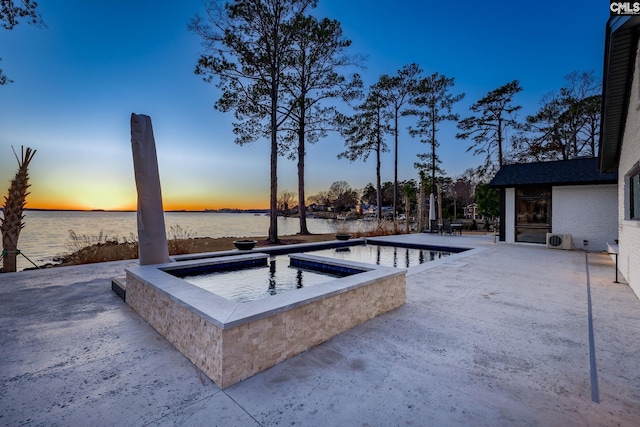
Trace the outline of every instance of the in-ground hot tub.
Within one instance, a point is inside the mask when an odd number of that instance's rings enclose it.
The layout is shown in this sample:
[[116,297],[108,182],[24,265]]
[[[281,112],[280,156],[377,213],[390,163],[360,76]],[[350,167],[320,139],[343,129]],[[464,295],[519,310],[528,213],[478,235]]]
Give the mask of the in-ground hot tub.
[[341,271],[351,275],[341,278],[328,278],[327,282],[248,302],[234,302],[189,283],[174,275],[182,269],[190,271],[240,267],[261,264],[268,255],[259,253],[245,254],[136,267],[126,269],[126,302],[163,336],[222,388],[230,386],[327,340],[372,318],[405,304],[405,270],[303,254],[290,254],[291,264],[315,270]]

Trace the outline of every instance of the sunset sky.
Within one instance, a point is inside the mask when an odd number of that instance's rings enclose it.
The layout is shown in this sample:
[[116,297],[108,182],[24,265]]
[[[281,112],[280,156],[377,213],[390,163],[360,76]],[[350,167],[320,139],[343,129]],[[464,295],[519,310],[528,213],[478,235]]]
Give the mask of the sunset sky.
[[[200,0],[186,0],[181,2],[53,0],[39,2],[39,10],[48,28],[38,28],[22,22],[11,32],[0,28],[0,67],[14,83],[0,87],[0,191],[3,196],[18,166],[10,147],[28,146],[37,150],[30,171],[32,185],[27,207],[73,209],[136,209],[136,196],[131,149],[129,121],[131,112],[152,116],[165,209],[267,208],[269,195],[269,142],[265,139],[243,147],[234,144],[231,124],[234,117],[212,108],[220,94],[214,84],[204,82],[192,72],[201,51],[200,38],[186,29],[190,18],[204,10]],[[381,74],[393,74],[404,65],[417,62],[427,75],[436,72],[455,78],[454,93],[467,93],[455,110],[465,118],[469,106],[488,92],[512,80],[519,79],[523,90],[514,100],[523,107],[521,116],[534,113],[543,95],[564,85],[564,76],[573,71],[594,71],[599,79],[602,74],[605,25],[609,15],[608,2],[576,0],[524,2],[463,0],[455,2],[420,0],[393,2],[373,0],[321,0],[313,15],[340,20],[346,37],[354,41],[350,52],[367,56],[366,68],[359,71],[367,86],[376,82]],[[308,196],[327,189],[334,181],[345,180],[356,190],[375,180],[375,162],[338,160],[336,156],[345,146],[336,133],[308,148],[306,190]],[[455,140],[456,124],[444,124],[438,135],[443,169],[452,177],[480,164],[483,159],[465,152],[469,142]],[[428,147],[408,135],[409,118],[401,121],[400,180],[416,178],[416,153],[428,152]],[[296,162],[283,157],[279,162],[279,190],[297,191]],[[393,181],[393,153],[387,153],[382,162],[382,181]]]

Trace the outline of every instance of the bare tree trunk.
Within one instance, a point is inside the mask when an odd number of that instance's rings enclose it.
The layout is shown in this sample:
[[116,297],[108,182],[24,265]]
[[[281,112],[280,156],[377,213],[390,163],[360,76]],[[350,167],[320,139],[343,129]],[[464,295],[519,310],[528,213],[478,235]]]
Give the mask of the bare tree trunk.
[[[271,124],[271,138],[270,161],[270,224],[268,236],[268,241],[271,245],[279,243],[277,224],[277,170],[278,152],[277,129],[278,128],[277,121],[278,93],[278,85],[274,82],[271,87],[271,110],[270,114]],[[273,69],[271,75],[277,79],[277,69]]]
[[442,198],[442,189],[440,183],[437,187],[438,197],[438,218],[441,222],[442,220],[442,211],[443,207]]
[[502,130],[502,120],[498,118],[497,133],[498,157],[498,161],[499,169],[503,166],[503,151]]
[[379,223],[382,219],[382,197],[381,190],[382,192],[381,183],[381,144],[380,137],[378,134],[378,142],[376,152],[376,169],[377,201],[377,220]]
[[[300,131],[298,137],[299,138],[298,145],[298,198],[298,205],[300,228],[299,234],[303,235],[307,235],[311,234],[307,228],[306,217],[305,191],[304,187],[305,179],[305,136],[303,131]],[[300,128],[304,130],[304,119],[305,115],[304,106],[301,107],[301,120],[302,122]]]
[[394,175],[393,198],[393,220],[397,219],[397,208],[396,203],[398,195],[398,132],[399,134],[398,127],[398,108],[395,111],[395,129],[394,136],[395,134],[394,161]]
[[409,235],[410,227],[409,221],[410,215],[410,198],[407,194],[405,197],[405,233]]
[[277,212],[278,214],[277,205],[277,157],[278,159],[276,133],[273,129],[271,147],[271,158],[270,165],[271,163],[270,173],[271,177],[270,194],[270,224],[268,238],[268,243],[275,244],[279,242],[277,226]]
[[417,216],[417,231],[422,232],[425,228],[424,218],[425,216],[425,192],[423,180],[421,178],[420,182],[418,199]]

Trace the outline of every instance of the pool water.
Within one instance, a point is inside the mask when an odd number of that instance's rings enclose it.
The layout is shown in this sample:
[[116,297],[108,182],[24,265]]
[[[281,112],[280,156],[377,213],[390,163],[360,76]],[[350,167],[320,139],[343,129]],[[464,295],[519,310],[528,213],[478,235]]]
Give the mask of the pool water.
[[289,267],[289,255],[270,256],[267,266],[246,268],[192,275],[181,277],[186,281],[235,302],[247,302],[267,297],[288,291],[323,283],[341,276],[336,274],[321,273],[297,267]]
[[[241,303],[256,300],[285,292],[326,282],[345,275],[337,273],[315,271],[310,269],[290,266],[290,260],[288,254],[270,256],[266,266],[237,268],[228,270],[180,275],[183,280],[230,300]],[[425,248],[421,249],[370,244],[325,249],[306,252],[307,254],[349,261],[359,262],[397,268],[409,268],[450,255],[450,252]]]
[[370,263],[387,267],[404,268],[408,268],[412,267],[447,256],[451,255],[451,252],[442,251],[430,249],[420,249],[370,244],[338,248],[326,249],[308,252],[309,254],[334,258],[351,261]]

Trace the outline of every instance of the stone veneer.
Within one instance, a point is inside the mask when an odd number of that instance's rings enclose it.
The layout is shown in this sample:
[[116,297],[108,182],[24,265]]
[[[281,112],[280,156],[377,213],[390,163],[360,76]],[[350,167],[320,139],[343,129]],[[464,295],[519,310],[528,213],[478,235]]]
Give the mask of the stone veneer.
[[[126,302],[164,337],[223,389],[325,341],[334,336],[379,315],[405,304],[405,270],[401,270],[299,254],[295,256],[318,262],[355,267],[364,272],[339,279],[328,278],[328,282],[245,303],[235,303],[166,273],[163,269],[174,269],[177,264],[195,264],[189,262],[127,268]],[[198,264],[226,262],[222,258],[214,260],[199,260]],[[249,257],[242,255],[234,258]]]

